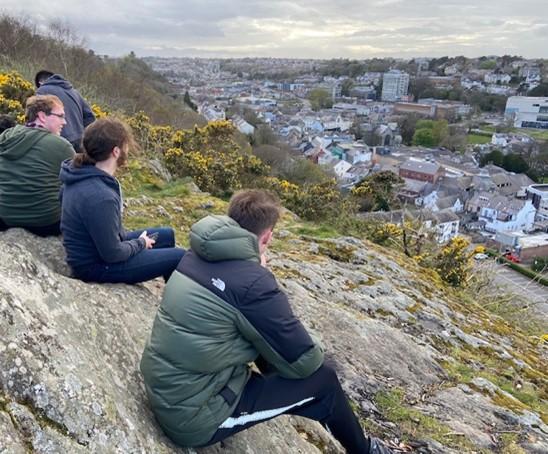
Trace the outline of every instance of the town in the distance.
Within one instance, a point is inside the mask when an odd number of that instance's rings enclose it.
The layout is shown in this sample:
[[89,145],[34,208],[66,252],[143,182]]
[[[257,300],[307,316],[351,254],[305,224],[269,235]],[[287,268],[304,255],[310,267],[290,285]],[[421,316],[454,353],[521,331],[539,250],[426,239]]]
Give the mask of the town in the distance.
[[[343,190],[350,189],[364,178],[377,172],[392,171],[404,180],[396,187],[398,204],[382,214],[384,220],[399,221],[404,215],[421,219],[433,232],[439,243],[444,243],[460,233],[469,235],[475,243],[488,245],[506,253],[509,260],[527,263],[548,255],[548,67],[544,61],[507,56],[491,56],[472,59],[463,57],[417,58],[410,60],[376,59],[361,61],[254,58],[236,59],[176,58],[148,57],[144,59],[152,68],[166,76],[188,103],[208,120],[228,119],[257,146],[281,142],[291,153],[305,157],[333,173]],[[363,213],[364,216],[379,216],[379,213]]]

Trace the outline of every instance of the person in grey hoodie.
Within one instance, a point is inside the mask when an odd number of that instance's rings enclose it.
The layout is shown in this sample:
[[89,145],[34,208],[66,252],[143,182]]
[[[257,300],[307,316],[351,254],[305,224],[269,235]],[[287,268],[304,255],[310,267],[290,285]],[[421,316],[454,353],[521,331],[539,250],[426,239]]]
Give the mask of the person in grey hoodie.
[[122,197],[120,184],[114,176],[117,170],[127,162],[128,151],[133,143],[133,138],[127,126],[119,120],[111,118],[97,120],[85,130],[83,142],[85,152],[63,163],[60,176],[63,186],[61,192],[61,228],[67,261],[75,277],[85,281],[134,284],[162,276],[167,280],[185,253],[183,249],[175,247],[174,231],[170,228],[158,228],[126,232],[122,224]]
[[82,140],[84,128],[94,121],[95,117],[90,107],[77,90],[75,90],[71,84],[60,75],[46,70],[41,70],[35,75],[36,94],[43,95],[49,94],[57,96],[62,102],[65,108],[66,124],[61,133],[61,136],[67,139],[72,145],[76,152],[82,152]]
[[22,227],[40,236],[59,235],[60,205],[58,197],[60,185],[59,172],[62,161],[74,157],[74,151],[69,142],[59,136],[65,122],[65,115],[62,103],[55,95],[29,97],[26,106],[27,124],[14,126],[5,130],[0,136],[0,231],[13,227]]

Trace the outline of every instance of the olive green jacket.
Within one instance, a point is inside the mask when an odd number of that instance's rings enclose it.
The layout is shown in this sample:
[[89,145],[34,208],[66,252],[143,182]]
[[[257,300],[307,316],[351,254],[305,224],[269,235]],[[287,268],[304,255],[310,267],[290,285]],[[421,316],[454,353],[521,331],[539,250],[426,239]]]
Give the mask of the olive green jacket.
[[261,265],[257,237],[226,216],[208,216],[194,225],[191,231],[191,247],[166,285],[162,301],[153,325],[151,336],[145,348],[141,362],[141,369],[152,408],[160,425],[172,440],[181,446],[199,446],[207,444],[219,427],[234,411],[250,374],[249,364],[260,356],[286,378],[304,378],[316,371],[323,363],[323,353],[293,314],[285,295],[278,287],[273,275]]
[[34,227],[47,226],[60,221],[60,209],[59,194],[60,186],[59,173],[63,160],[74,158],[74,150],[68,141],[42,128],[34,128],[18,125],[3,132],[0,136],[0,217],[7,225],[15,227]]

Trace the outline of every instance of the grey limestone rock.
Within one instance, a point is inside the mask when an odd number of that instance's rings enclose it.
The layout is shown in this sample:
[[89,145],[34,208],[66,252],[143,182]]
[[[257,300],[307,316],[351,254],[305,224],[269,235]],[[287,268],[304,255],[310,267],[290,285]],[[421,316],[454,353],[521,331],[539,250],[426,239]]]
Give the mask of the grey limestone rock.
[[[160,432],[147,402],[138,365],[160,298],[163,284],[155,281],[135,286],[86,284],[71,278],[59,238],[42,239],[16,228],[0,234],[0,433],[0,454],[34,451],[40,453],[251,453],[341,453],[341,447],[318,423],[286,416],[261,424],[212,447],[199,450],[177,448]],[[400,435],[398,424],[384,419],[375,394],[403,388],[407,400],[405,404],[445,425],[451,437],[464,437],[473,449],[497,452],[497,434],[509,431],[520,433],[520,446],[528,452],[548,452],[548,436],[545,424],[536,412],[518,412],[495,404],[496,395],[512,400],[494,384],[479,376],[466,385],[452,385],[442,364],[454,361],[443,354],[439,345],[457,349],[490,349],[520,371],[531,367],[513,354],[508,339],[483,330],[473,330],[468,324],[474,322],[474,314],[459,315],[450,308],[440,291],[417,285],[416,276],[391,259],[349,237],[331,243],[300,238],[289,253],[269,252],[269,265],[289,297],[294,310],[306,326],[318,334],[326,348],[327,360],[334,364],[344,388],[362,417],[395,441]],[[416,452],[443,453],[461,452],[441,439],[416,440]],[[310,261],[305,263],[299,259],[295,249],[301,249]],[[321,249],[335,245],[326,255]],[[139,198],[128,205],[139,207]]]

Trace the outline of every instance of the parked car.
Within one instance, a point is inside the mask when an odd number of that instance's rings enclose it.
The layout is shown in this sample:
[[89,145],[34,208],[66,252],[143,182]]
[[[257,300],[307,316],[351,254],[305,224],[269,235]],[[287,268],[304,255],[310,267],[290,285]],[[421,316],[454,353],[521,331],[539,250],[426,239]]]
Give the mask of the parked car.
[[484,260],[489,258],[489,256],[487,254],[483,253],[477,253],[473,256],[475,260]]

